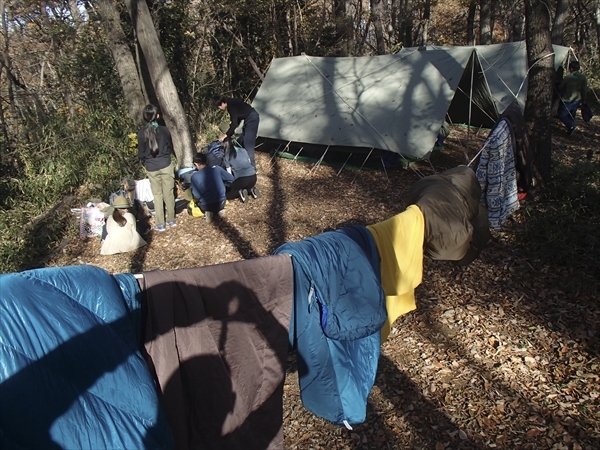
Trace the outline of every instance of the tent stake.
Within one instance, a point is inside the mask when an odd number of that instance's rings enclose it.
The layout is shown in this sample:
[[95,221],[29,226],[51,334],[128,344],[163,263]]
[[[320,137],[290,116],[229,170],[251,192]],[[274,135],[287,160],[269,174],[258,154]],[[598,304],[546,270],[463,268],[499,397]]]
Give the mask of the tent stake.
[[[276,150],[272,156],[269,162],[269,165],[270,167],[274,158],[278,153],[281,146],[281,144],[279,144]],[[284,148],[282,153],[285,153],[286,149],[287,149],[291,142],[290,140],[287,145]]]
[[[374,149],[374,147],[371,147],[370,151],[359,169],[359,172],[363,168],[366,162],[370,156]],[[358,171],[351,183],[352,185],[356,179],[358,175]]]
[[312,175],[320,165],[324,158],[330,146],[328,145],[323,154],[318,161],[314,164],[309,173],[310,174]]
[[389,184],[389,182],[390,182],[385,165],[385,164],[382,157],[380,157],[380,162],[381,160],[382,166],[387,180]]
[[337,176],[339,176],[341,172],[345,166],[352,155],[354,153],[350,153],[348,157],[336,175]]
[[295,163],[297,159],[303,149],[303,147],[300,148],[300,149],[293,159],[293,160]]

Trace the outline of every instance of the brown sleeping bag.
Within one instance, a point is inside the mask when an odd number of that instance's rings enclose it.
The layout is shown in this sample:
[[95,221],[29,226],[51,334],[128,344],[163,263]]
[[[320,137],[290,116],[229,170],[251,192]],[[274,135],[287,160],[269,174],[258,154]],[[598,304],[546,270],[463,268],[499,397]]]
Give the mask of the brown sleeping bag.
[[425,220],[425,235],[424,254],[436,260],[451,260],[461,265],[467,265],[477,258],[490,237],[489,225],[486,207],[479,203],[480,193],[480,187],[474,171],[469,167],[462,165],[436,175],[428,176],[418,181],[411,186],[407,200],[406,205],[416,204],[421,210]]

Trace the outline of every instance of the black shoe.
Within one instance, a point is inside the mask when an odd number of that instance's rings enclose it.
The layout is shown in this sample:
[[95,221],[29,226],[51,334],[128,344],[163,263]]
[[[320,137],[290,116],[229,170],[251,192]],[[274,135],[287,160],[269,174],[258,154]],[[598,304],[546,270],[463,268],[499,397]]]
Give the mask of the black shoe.
[[241,189],[243,190],[239,190],[239,195],[242,202],[246,202],[247,200],[248,193],[246,189]]
[[262,196],[261,195],[259,191],[256,187],[252,187],[250,191],[250,193],[254,199],[258,199]]
[[567,131],[568,136],[572,136],[575,131],[576,127],[571,127],[573,128],[569,128]]

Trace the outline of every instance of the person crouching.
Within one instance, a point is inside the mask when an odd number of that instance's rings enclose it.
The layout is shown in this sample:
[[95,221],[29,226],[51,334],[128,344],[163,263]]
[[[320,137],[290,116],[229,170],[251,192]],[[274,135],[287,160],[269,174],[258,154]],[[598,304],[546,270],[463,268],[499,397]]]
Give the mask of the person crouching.
[[191,177],[191,184],[193,197],[197,200],[197,204],[204,214],[207,222],[212,222],[215,214],[222,218],[224,208],[226,203],[226,184],[231,184],[234,180],[234,176],[219,166],[207,166],[207,155],[202,153],[197,153],[194,158],[193,163],[197,170]]
[[100,251],[100,255],[109,255],[129,252],[137,249],[147,244],[136,229],[136,220],[133,214],[129,210],[130,205],[127,199],[122,196],[117,196],[111,205],[114,209],[111,215],[107,218],[106,225],[106,230],[107,234],[102,243]]

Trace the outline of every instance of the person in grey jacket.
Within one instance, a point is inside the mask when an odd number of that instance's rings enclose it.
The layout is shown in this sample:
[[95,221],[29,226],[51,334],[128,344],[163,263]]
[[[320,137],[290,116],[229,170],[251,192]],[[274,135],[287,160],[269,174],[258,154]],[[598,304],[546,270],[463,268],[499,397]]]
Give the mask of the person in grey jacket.
[[155,211],[155,231],[165,231],[165,206],[166,208],[166,222],[171,227],[176,226],[175,215],[175,199],[174,190],[175,180],[174,169],[171,158],[173,151],[173,145],[170,131],[164,126],[158,125],[157,121],[159,117],[158,108],[153,105],[147,105],[143,111],[143,119],[147,124],[138,131],[138,157],[146,169],[154,199]]
[[229,187],[226,196],[229,201],[239,197],[242,202],[246,202],[249,195],[256,199],[260,198],[260,194],[256,186],[257,179],[256,170],[245,148],[234,146],[232,139],[227,139],[223,142],[225,151],[223,162],[227,170],[231,172],[234,177],[234,180]]

